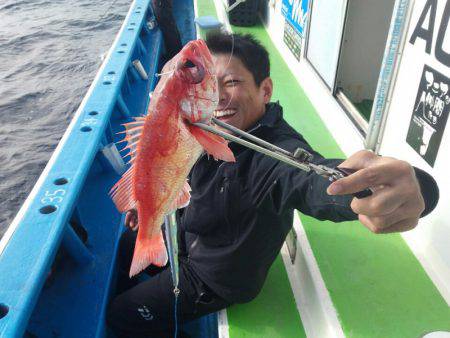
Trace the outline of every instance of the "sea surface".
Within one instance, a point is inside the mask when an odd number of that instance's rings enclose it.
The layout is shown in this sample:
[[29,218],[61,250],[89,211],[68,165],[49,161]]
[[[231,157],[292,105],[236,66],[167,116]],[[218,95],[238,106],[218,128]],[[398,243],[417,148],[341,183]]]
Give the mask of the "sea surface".
[[127,13],[131,0],[100,1],[92,0],[24,0],[0,0],[0,237],[3,235],[37,180],[68,125],[101,64],[101,55],[107,52]]

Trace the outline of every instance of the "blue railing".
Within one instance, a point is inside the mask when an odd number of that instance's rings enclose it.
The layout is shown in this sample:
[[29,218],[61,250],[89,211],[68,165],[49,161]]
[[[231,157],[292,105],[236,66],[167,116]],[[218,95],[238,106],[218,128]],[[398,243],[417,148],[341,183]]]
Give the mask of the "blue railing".
[[[148,101],[148,94],[155,85],[155,78],[162,42],[160,31],[154,28],[149,0],[136,0],[132,5],[120,31],[87,94],[33,190],[0,243],[0,337],[21,337],[26,333],[37,336],[50,336],[49,332],[64,337],[78,337],[99,336],[104,335],[103,318],[111,286],[110,282],[114,272],[114,262],[117,249],[117,239],[120,235],[120,217],[108,196],[108,191],[125,167],[113,143],[117,140],[115,134],[130,117],[144,114]],[[148,75],[148,79],[133,66],[133,61],[138,61]],[[57,265],[54,258],[63,257]],[[82,312],[85,318],[78,317]]]

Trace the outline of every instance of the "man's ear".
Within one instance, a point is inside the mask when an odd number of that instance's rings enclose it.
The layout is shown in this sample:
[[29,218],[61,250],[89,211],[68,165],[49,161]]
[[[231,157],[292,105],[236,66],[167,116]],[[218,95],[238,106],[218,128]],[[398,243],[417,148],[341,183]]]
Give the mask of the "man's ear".
[[260,86],[261,94],[263,95],[264,103],[266,104],[270,102],[273,91],[273,83],[271,78],[269,77],[267,77],[261,82]]

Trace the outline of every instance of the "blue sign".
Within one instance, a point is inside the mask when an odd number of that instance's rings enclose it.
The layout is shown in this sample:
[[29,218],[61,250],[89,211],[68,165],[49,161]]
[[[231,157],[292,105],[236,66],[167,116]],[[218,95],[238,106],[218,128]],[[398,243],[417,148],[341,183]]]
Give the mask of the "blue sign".
[[309,0],[282,0],[282,13],[285,17],[288,22],[296,29],[301,36],[303,36],[303,31],[306,26],[307,17],[308,11],[308,4]]

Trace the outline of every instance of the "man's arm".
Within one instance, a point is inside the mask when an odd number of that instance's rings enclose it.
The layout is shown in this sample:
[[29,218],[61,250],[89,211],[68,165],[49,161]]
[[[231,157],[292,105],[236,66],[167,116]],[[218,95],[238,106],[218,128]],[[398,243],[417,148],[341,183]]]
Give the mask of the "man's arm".
[[[325,159],[319,154],[313,150],[301,136],[298,140],[288,139],[278,145],[293,152],[296,147],[301,147],[313,153],[314,157],[313,162],[331,167],[340,166],[346,168],[359,170],[357,172],[332,184],[327,180],[311,172],[307,173],[284,164],[278,164],[272,177],[276,177],[278,188],[271,191],[271,198],[280,206],[297,209],[304,213],[321,220],[329,220],[337,222],[358,219],[374,233],[385,233],[410,230],[416,226],[419,218],[427,214],[433,210],[437,203],[439,196],[437,184],[432,177],[420,169],[414,168],[406,162],[387,157],[378,156],[369,151],[362,151],[358,152],[345,161],[341,160]],[[367,188],[373,189],[373,195],[362,199],[354,198],[351,194]]]
[[428,174],[412,167],[409,163],[389,157],[378,156],[371,152],[365,150],[356,153],[339,165],[342,167],[354,169],[359,171],[330,185],[326,191],[331,195],[345,195],[354,193],[370,187],[373,191],[373,195],[362,199],[353,198],[350,205],[351,209],[357,214],[361,223],[374,233],[385,233],[406,231],[414,228],[417,224],[420,217],[429,212],[436,206],[439,195],[437,184]]

